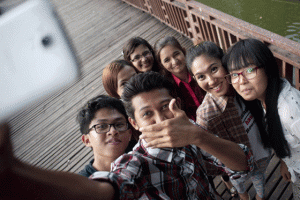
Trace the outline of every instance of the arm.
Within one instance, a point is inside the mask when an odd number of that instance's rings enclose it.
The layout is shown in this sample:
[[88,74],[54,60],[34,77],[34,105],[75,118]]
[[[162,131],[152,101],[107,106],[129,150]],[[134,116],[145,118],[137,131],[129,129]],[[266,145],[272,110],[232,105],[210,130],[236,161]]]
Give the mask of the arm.
[[20,198],[20,196],[30,199],[113,199],[115,191],[113,187],[110,183],[93,181],[79,175],[66,172],[57,172],[45,170],[22,163],[13,157],[11,145],[9,137],[9,131],[8,126],[2,124],[0,127],[0,180],[1,178],[0,189],[1,199],[9,199]]
[[175,103],[175,98],[170,102],[169,109],[174,114],[174,118],[166,120],[158,124],[148,126],[140,129],[143,134],[139,137],[143,139],[148,139],[148,147],[158,148],[165,147],[180,147],[188,145],[193,144],[204,150],[210,154],[216,157],[224,164],[229,168],[236,171],[243,171],[247,169],[247,160],[246,156],[244,152],[239,146],[233,142],[219,138],[210,133],[206,131],[200,127],[190,122],[184,111],[180,110]]

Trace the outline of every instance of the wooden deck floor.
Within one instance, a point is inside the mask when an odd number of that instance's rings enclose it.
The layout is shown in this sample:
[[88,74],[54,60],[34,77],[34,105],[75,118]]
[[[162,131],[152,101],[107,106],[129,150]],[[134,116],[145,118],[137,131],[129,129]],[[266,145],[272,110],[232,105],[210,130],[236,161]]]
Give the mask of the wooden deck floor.
[[[92,156],[91,150],[83,145],[80,138],[79,128],[75,120],[79,108],[89,99],[100,94],[105,94],[102,84],[101,76],[103,68],[112,60],[121,58],[122,45],[130,38],[136,36],[140,36],[153,44],[160,38],[166,35],[173,35],[187,48],[193,45],[191,41],[149,15],[138,10],[118,0],[53,0],[59,14],[66,27],[75,48],[81,64],[81,78],[69,87],[58,92],[45,99],[41,102],[27,108],[22,112],[11,118],[9,122],[12,128],[12,138],[14,150],[17,157],[28,163],[48,169],[74,172],[78,172],[82,167],[88,163]],[[281,180],[278,165],[278,160],[274,159],[268,169],[267,188],[268,199],[291,199],[291,189],[290,185]],[[230,198],[219,178],[215,178],[217,189],[226,199]],[[254,190],[250,182],[248,186],[251,197],[254,197]]]

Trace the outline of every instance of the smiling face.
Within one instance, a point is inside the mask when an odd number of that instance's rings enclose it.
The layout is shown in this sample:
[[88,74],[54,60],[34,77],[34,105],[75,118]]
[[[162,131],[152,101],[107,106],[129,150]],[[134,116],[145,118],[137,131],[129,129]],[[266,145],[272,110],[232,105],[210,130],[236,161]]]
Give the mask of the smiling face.
[[173,118],[174,116],[170,110],[169,109],[169,104],[173,97],[169,94],[168,90],[163,88],[164,89],[155,89],[148,92],[144,92],[137,95],[130,101],[132,101],[132,105],[134,109],[134,115],[135,119],[133,119],[129,118],[130,123],[132,124],[134,128],[138,130],[139,128],[144,127],[148,125],[159,123],[167,119]]
[[154,58],[152,53],[149,48],[142,44],[135,48],[135,49],[131,55],[130,53],[130,59],[135,68],[140,72],[144,72],[151,71],[154,63]]
[[[111,126],[110,131],[106,133],[100,133],[102,134],[97,134],[94,128],[87,134],[82,136],[82,139],[85,145],[93,148],[94,156],[102,158],[113,158],[115,159],[124,153],[128,145],[132,135],[132,131],[129,129],[125,131],[119,132],[115,128]],[[96,112],[94,117],[89,126],[90,128],[97,124],[114,124],[119,123],[126,122],[126,118],[115,109],[107,108],[102,108]]]
[[[257,99],[261,101],[264,105],[265,102],[266,92],[268,81],[267,75],[265,73],[264,69],[260,68],[258,68],[256,73],[257,73],[255,77],[253,79],[247,80],[244,76],[240,75],[239,74],[239,79],[237,83],[233,83],[232,85],[239,95],[243,97],[245,100],[249,101]],[[250,68],[254,68],[257,66],[255,65],[251,65],[247,67],[237,70],[232,70],[230,74],[236,73],[240,73]]]
[[124,88],[125,85],[131,77],[137,74],[135,70],[131,66],[125,65],[123,69],[121,70],[120,71],[117,76],[117,85],[118,85],[117,89],[117,93],[120,97],[122,95]]
[[222,65],[221,60],[216,58],[210,57],[204,54],[200,56],[196,57],[192,63],[191,70],[199,86],[205,91],[217,97],[222,97],[220,96],[228,95],[231,91],[231,87],[227,81],[226,82],[225,76],[227,73],[225,69]]
[[187,72],[186,64],[185,60],[185,56],[183,52],[178,48],[172,45],[168,45],[161,49],[160,54],[160,60],[163,67],[171,73],[178,77],[180,73]]

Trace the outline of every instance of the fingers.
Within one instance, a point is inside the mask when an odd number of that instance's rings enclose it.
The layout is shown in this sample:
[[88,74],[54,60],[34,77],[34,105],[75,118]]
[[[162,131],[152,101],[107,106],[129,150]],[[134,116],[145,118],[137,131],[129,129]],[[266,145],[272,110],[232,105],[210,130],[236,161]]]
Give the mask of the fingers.
[[157,132],[162,130],[164,126],[163,125],[162,123],[150,125],[143,127],[142,127],[138,130],[143,133],[146,132]]
[[286,175],[286,181],[289,181],[290,183],[291,179],[291,174],[288,172]]
[[284,172],[286,173],[282,173],[282,176],[285,181],[289,181],[290,183],[291,179],[291,174],[288,172]]
[[153,140],[149,142],[146,143],[148,144],[144,145],[148,148],[170,148],[174,147],[174,144],[167,139],[165,138],[161,138]]

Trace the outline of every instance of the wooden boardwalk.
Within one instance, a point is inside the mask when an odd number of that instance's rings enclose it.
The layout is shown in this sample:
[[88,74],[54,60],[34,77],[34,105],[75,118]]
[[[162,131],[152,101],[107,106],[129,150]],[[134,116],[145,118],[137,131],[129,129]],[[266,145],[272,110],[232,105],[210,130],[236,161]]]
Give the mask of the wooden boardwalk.
[[[108,63],[115,59],[120,59],[123,44],[131,37],[139,36],[146,39],[152,44],[160,38],[166,35],[172,35],[179,39],[180,43],[187,48],[193,45],[191,41],[149,15],[138,10],[118,0],[52,0],[58,12],[62,19],[76,50],[79,59],[81,64],[81,78],[68,87],[44,99],[40,102],[27,108],[22,112],[11,118],[9,122],[12,128],[12,138],[15,155],[23,161],[47,169],[77,172],[88,163],[92,156],[91,150],[83,145],[80,138],[79,126],[76,123],[75,119],[78,111],[83,104],[89,99],[97,95],[105,93],[102,83],[102,70]],[[290,185],[282,181],[279,173],[278,160],[274,158],[268,169],[267,188],[268,199],[291,199],[291,189]],[[215,182],[218,191],[223,195],[226,200],[231,198],[225,190],[224,184],[220,184],[220,179],[216,177]],[[254,190],[250,182],[248,186],[251,197],[254,197]]]

